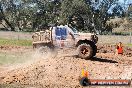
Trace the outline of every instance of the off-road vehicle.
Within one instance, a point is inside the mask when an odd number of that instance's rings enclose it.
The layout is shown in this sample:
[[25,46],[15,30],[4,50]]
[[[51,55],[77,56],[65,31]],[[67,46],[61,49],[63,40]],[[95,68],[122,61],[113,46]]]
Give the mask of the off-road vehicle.
[[[54,50],[54,48],[61,48],[61,49],[65,48],[76,47],[77,52],[77,56],[84,59],[88,59],[91,58],[96,55],[97,49],[96,42],[97,44],[98,38],[95,34],[89,33],[80,33],[75,30],[71,30],[72,34],[73,32],[72,36],[71,34],[67,32],[67,33],[64,39],[55,37],[58,35],[56,31],[57,30],[52,30],[54,29],[53,27],[48,30],[37,32],[33,33],[33,37],[32,35],[33,41],[33,48],[37,48],[39,51],[40,52],[48,52],[49,49],[52,50],[50,49]],[[65,33],[61,33],[59,34],[63,34]],[[60,35],[61,37],[64,35]],[[74,39],[73,37],[74,35]]]

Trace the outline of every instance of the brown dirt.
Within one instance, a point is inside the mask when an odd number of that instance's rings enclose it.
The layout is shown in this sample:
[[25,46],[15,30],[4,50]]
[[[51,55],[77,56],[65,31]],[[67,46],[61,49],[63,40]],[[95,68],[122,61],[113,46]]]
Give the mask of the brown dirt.
[[[0,84],[14,84],[27,86],[27,85],[34,88],[76,88],[82,88],[79,83],[79,76],[81,75],[81,71],[84,67],[84,69],[88,69],[89,74],[89,78],[94,79],[132,79],[132,48],[124,47],[125,50],[123,55],[116,55],[114,54],[115,46],[109,45],[99,45],[98,43],[98,52],[96,56],[96,57],[86,60],[75,57],[75,49],[69,49],[57,50],[58,52],[57,56],[55,56],[54,57],[53,52],[49,55],[42,58],[40,57],[35,57],[38,59],[33,62],[33,61],[29,64],[22,64],[18,66],[15,66],[15,69],[9,69],[14,67],[3,68],[1,65],[0,70],[4,70],[4,71],[0,73]],[[101,88],[96,86],[91,88]],[[113,88],[119,88],[118,86],[116,87],[110,87]],[[121,88],[125,88],[127,87],[123,87]]]

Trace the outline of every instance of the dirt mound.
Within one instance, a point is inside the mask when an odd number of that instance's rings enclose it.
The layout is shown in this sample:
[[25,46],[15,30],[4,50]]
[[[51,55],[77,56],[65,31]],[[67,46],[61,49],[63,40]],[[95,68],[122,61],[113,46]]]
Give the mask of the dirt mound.
[[[23,65],[18,68],[5,72],[4,71],[1,75],[0,73],[0,83],[3,84],[11,84],[30,85],[32,88],[32,86],[36,88],[42,87],[43,88],[47,87],[50,88],[56,87],[63,88],[69,88],[69,87],[73,88],[77,88],[81,87],[79,83],[79,77],[81,74],[82,69],[88,69],[89,74],[89,78],[96,79],[132,79],[132,70],[131,57],[123,56],[117,56],[112,52],[114,52],[112,48],[110,48],[114,46],[105,46],[103,44],[103,46],[99,46],[98,50],[99,50],[96,57],[89,59],[91,60],[86,60],[75,57],[74,54],[75,49],[69,49],[59,50],[57,56],[55,57],[49,57],[45,59],[43,58],[37,58],[39,59],[35,62],[28,65]],[[106,53],[101,51],[105,50],[103,47],[107,48],[106,49]],[[126,50],[131,51],[131,49],[128,49]],[[125,64],[124,62],[125,60]]]
[[[9,73],[3,74],[3,76],[1,78],[2,83],[8,83],[6,84],[14,83],[18,83],[26,85],[35,85],[42,86],[40,85],[44,84],[43,87],[56,85],[57,86],[58,84],[58,86],[60,85],[65,86],[63,85],[67,86],[65,84],[69,85],[70,84],[71,86],[76,84],[80,85],[78,83],[78,77],[80,74],[79,69],[81,70],[81,68],[76,69],[78,68],[76,67],[79,67],[80,64],[76,58],[76,61],[74,61],[75,59],[73,57],[69,58],[70,57],[65,57],[59,56],[59,57],[44,59],[41,60],[37,62],[31,64],[31,65],[19,68],[8,72]],[[72,82],[73,84],[70,83]],[[75,70],[72,70],[73,69]],[[53,85],[50,85],[51,84]]]

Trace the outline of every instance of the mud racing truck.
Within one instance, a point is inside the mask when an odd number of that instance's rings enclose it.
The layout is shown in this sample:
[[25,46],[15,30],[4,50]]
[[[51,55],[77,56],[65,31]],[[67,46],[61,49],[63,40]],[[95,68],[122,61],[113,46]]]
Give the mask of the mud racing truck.
[[51,27],[50,29],[43,31],[41,31],[33,33],[33,37],[32,35],[33,41],[33,48],[38,49],[40,53],[45,52],[50,49],[54,50],[55,48],[59,48],[63,49],[64,48],[68,48],[75,47],[77,51],[77,56],[83,59],[87,59],[91,58],[96,55],[97,49],[96,42],[97,44],[98,38],[95,34],[89,33],[82,33],[76,32],[78,31],[74,29],[74,30],[68,27],[60,28],[55,27]]

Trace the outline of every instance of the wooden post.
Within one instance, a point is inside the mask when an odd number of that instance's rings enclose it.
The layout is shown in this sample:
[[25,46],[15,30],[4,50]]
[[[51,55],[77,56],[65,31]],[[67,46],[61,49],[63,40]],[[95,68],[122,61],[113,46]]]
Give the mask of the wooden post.
[[131,35],[132,37],[132,32],[130,32],[130,44],[132,44],[131,38],[132,40]]

